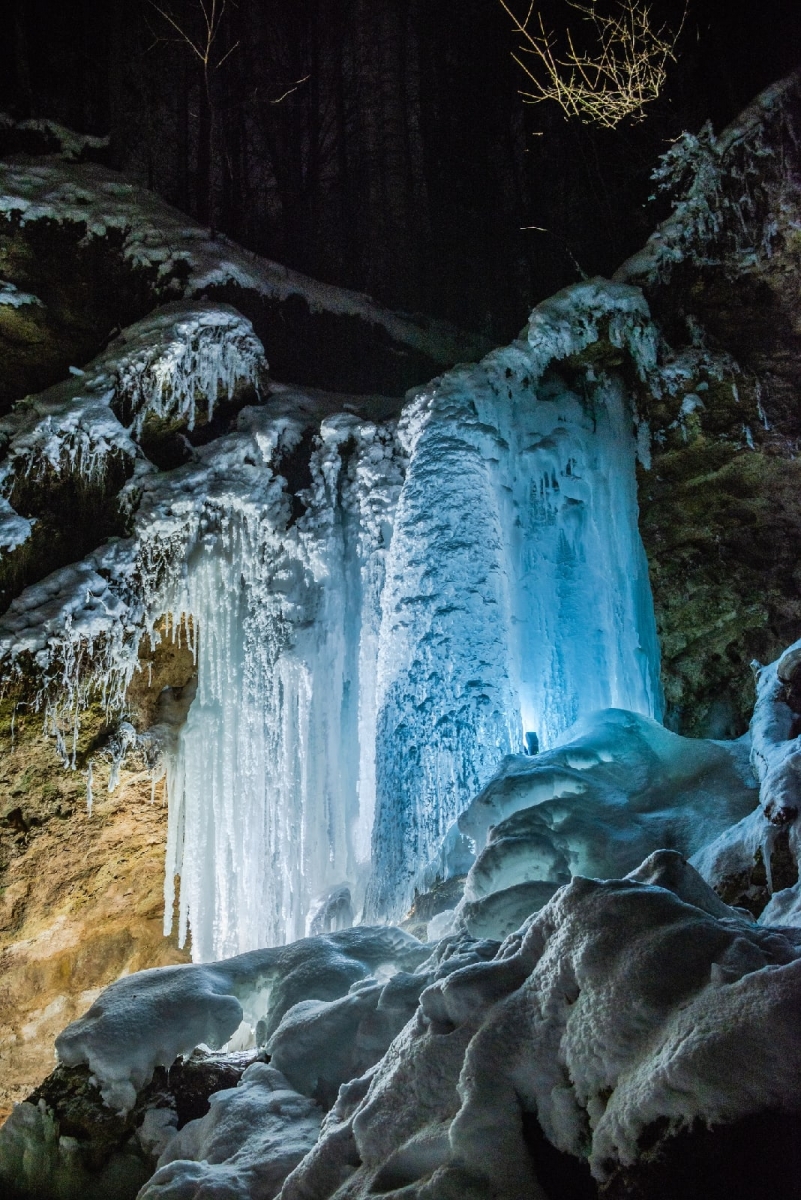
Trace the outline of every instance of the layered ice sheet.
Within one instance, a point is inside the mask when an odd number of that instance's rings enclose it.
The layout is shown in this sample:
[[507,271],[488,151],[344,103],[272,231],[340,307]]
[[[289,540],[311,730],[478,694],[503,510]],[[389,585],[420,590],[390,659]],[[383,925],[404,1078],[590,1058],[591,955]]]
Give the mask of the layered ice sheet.
[[[24,592],[3,622],[1,649],[12,658],[33,654],[55,703],[78,715],[87,673],[98,681],[109,707],[123,709],[125,688],[138,664],[138,644],[166,614],[174,636],[189,627],[197,662],[197,691],[175,752],[166,759],[170,808],[165,903],[168,927],[179,874],[181,936],[191,927],[194,957],[204,961],[304,936],[332,896],[348,897],[352,915],[384,920],[407,908],[419,873],[437,854],[446,831],[506,755],[535,740],[546,748],[579,716],[611,705],[658,717],[658,651],[645,560],[637,529],[634,417],[619,367],[624,361],[644,380],[654,365],[653,331],[639,291],[595,281],[566,290],[536,310],[519,340],[475,365],[457,368],[409,397],[398,423],[339,411],[289,387],[274,389],[268,403],[240,412],[236,431],[194,450],[193,461],[171,472],[154,472],[136,444],[137,425],[148,412],[191,420],[237,379],[256,380],[262,359],[249,324],[229,310],[196,313],[187,324],[172,310],[170,330],[144,321],[68,392],[12,418],[9,470],[24,469],[34,451],[75,472],[99,472],[110,453],[126,455],[135,467],[119,501],[132,511],[133,534]],[[345,901],[325,919],[330,929],[350,919]],[[82,442],[102,428],[103,446]]]

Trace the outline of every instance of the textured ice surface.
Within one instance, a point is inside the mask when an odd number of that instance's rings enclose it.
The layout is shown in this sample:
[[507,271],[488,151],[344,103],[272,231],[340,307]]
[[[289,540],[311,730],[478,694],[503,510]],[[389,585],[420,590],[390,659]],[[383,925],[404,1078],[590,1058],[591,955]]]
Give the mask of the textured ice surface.
[[577,874],[612,879],[626,874],[655,848],[669,846],[690,856],[751,811],[757,795],[746,742],[725,743],[681,738],[642,715],[610,709],[583,719],[555,748],[534,757],[510,756],[458,820],[461,828],[475,841],[479,856],[467,875],[463,915],[472,934],[500,937],[518,927],[525,916],[548,901],[550,890]]
[[297,1002],[310,999],[331,1000],[345,994],[353,983],[382,968],[414,968],[428,953],[412,936],[392,927],[361,927],[284,946],[255,951],[220,962],[156,968],[122,978],[105,989],[84,1015],[65,1029],[56,1040],[57,1057],[69,1067],[86,1063],[99,1083],[104,1100],[112,1107],[126,1112],[134,1105],[136,1094],[150,1079],[156,1066],[170,1066],[178,1055],[187,1055],[202,1043],[215,1050],[229,1041],[245,1016],[252,1026],[261,1021],[265,1039],[270,1037],[285,1013]]
[[237,1200],[270,1200],[277,1195],[285,1178],[316,1142],[323,1114],[317,1105],[293,1090],[278,1070],[265,1063],[255,1063],[245,1071],[237,1087],[215,1093],[210,1099],[210,1110],[203,1118],[189,1122],[173,1137],[159,1159],[157,1171],[139,1194],[139,1200],[195,1200],[199,1195]]
[[640,293],[593,282],[567,289],[535,310],[519,341],[486,357],[478,366],[457,368],[416,395],[400,417],[399,440],[410,457],[387,560],[378,660],[375,867],[366,910],[372,915],[401,912],[411,899],[414,876],[433,858],[447,829],[506,754],[522,749],[524,733],[533,730],[546,748],[582,714],[613,705],[659,717],[658,650],[646,564],[637,526],[633,417],[619,378],[588,368],[578,393],[557,373],[559,361],[603,339],[629,354],[643,376],[653,364],[653,334]]
[[375,1071],[343,1090],[323,1129],[320,1142],[286,1181],[281,1200],[326,1200],[346,1181],[350,1200],[403,1188],[410,1200],[433,1196],[502,1200],[543,1196],[536,1179],[537,1165],[522,1138],[522,1114],[534,1114],[553,1146],[587,1160],[599,1180],[616,1164],[634,1162],[642,1130],[661,1119],[674,1131],[698,1118],[712,1125],[763,1109],[797,1107],[800,1102],[801,1034],[796,1014],[801,992],[801,950],[796,933],[763,929],[729,911],[679,855],[664,852],[649,859],[629,880],[606,882],[577,878],[503,945],[493,961],[468,965],[425,989],[417,1015],[400,1033]]
[[16,600],[0,629],[0,650],[8,659],[29,650],[75,725],[90,667],[108,706],[122,711],[140,640],[167,614],[169,637],[190,627],[198,687],[176,750],[166,755],[169,816],[165,914],[172,918],[174,877],[180,875],[180,937],[191,927],[194,957],[205,961],[302,936],[331,892],[349,890],[353,915],[392,920],[407,909],[416,883],[465,870],[465,839],[445,837],[455,819],[506,756],[533,731],[545,749],[580,715],[610,704],[659,715],[658,652],[645,560],[637,528],[634,416],[616,365],[625,357],[644,380],[654,364],[654,333],[639,291],[594,281],[568,289],[536,309],[519,340],[475,365],[457,368],[409,397],[399,422],[368,420],[290,387],[274,389],[265,405],[241,411],[235,431],[195,450],[193,461],[171,472],[155,472],[134,440],[146,413],[192,419],[238,382],[254,383],[263,360],[249,325],[229,309],[179,307],[136,326],[83,376],[14,411],[5,478],[43,463],[90,478],[101,477],[111,454],[123,456],[133,474],[119,501],[132,512],[132,535],[36,585]]

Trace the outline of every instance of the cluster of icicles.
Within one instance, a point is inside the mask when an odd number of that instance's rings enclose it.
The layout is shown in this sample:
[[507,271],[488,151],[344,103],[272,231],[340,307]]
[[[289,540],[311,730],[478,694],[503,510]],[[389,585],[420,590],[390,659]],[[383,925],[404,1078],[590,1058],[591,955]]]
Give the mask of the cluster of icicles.
[[[145,480],[132,541],[96,557],[85,591],[95,589],[102,634],[86,653],[105,656],[105,695],[120,698],[138,664],[131,628],[150,631],[167,614],[171,629],[192,628],[198,687],[177,742],[164,753],[169,804],[164,927],[172,922],[175,876],[180,876],[180,937],[191,928],[193,956],[201,962],[289,940],[360,917],[378,920],[402,916],[427,869],[449,873],[440,850],[454,821],[508,753],[520,753],[532,733],[546,749],[583,713],[611,706],[659,716],[658,651],[645,559],[638,532],[632,414],[620,380],[589,373],[581,396],[545,366],[570,350],[570,321],[560,312],[543,316],[528,341],[493,353],[478,366],[458,368],[412,398],[396,422],[374,423],[346,413],[324,419],[316,431],[299,517],[280,473],[283,457],[300,446],[303,424],[269,405],[240,413],[237,431],[204,448],[196,463]],[[643,343],[642,317],[625,288],[606,300],[613,340]],[[61,706],[79,710],[83,702],[75,662],[65,664]],[[586,345],[599,335],[585,316],[575,323]],[[195,390],[219,384],[208,382],[201,367]],[[61,632],[67,658],[75,633]],[[596,294],[583,298],[587,311],[599,306]]]

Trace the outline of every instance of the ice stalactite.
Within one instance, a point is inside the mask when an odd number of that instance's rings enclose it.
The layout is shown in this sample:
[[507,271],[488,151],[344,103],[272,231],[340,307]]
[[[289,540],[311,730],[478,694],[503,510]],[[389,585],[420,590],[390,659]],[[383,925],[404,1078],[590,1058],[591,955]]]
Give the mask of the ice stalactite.
[[387,525],[381,510],[392,503],[400,480],[390,432],[344,415],[323,422],[310,465],[311,484],[303,493],[306,511],[293,525],[245,510],[220,512],[188,556],[185,575],[171,603],[175,612],[189,613],[198,632],[198,687],[168,778],[170,804],[165,923],[169,927],[173,905],[173,877],[180,873],[180,937],[191,927],[193,956],[200,961],[301,937],[323,894],[348,884],[359,903],[369,865],[370,789],[359,782],[370,777],[370,757],[360,773],[360,733],[373,725],[369,674],[377,603],[383,579],[381,561]]
[[558,361],[600,339],[592,320],[607,315],[611,345],[625,346],[644,370],[649,351],[645,316],[631,289],[601,290],[594,284],[572,289],[536,311],[522,341],[489,356],[477,367],[458,368],[418,395],[401,418],[400,437],[410,457],[388,562],[378,663],[377,814],[369,914],[399,916],[451,824],[488,779],[506,753],[523,751],[525,734],[533,732],[545,749],[581,715],[611,706],[659,717],[658,647],[645,557],[638,531],[632,411],[620,377],[589,366],[560,376]]

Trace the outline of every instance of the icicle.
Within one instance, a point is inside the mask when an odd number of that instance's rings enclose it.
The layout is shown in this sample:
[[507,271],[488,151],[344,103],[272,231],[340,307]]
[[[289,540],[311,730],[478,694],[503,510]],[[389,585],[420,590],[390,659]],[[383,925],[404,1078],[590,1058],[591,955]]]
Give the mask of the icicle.
[[766,827],[764,831],[760,846],[766,875],[766,884],[769,894],[772,895],[774,891],[772,873],[772,854],[776,839],[777,830],[771,823],[766,823]]

